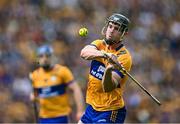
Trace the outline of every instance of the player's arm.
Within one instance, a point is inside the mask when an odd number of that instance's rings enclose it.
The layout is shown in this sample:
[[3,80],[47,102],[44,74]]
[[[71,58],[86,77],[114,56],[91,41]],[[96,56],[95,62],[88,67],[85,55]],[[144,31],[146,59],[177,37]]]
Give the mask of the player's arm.
[[80,88],[78,84],[76,83],[78,82],[74,82],[70,84],[69,83],[68,88],[70,88],[73,92],[73,93],[75,101],[77,108],[77,116],[76,114],[78,121],[82,115],[84,111],[84,105],[83,96]]
[[80,117],[81,116],[82,116],[84,108],[83,96],[80,88],[78,84],[74,79],[72,72],[66,67],[61,68],[63,69],[63,75],[64,73],[63,78],[64,83],[66,83],[68,88],[73,91],[73,95],[75,96],[73,96],[77,107],[77,111],[76,116],[79,121]]
[[81,51],[81,52],[80,56],[84,59],[89,60],[91,60],[99,58],[105,58],[106,57],[103,52],[102,52],[95,47],[96,46],[90,45],[86,45]]
[[31,101],[35,101],[36,99],[36,94],[37,94],[34,88],[33,83],[32,73],[29,74],[29,79],[31,83],[32,89],[31,94],[30,92],[30,96],[29,96]]
[[105,70],[104,75],[102,81],[102,85],[104,93],[105,92],[109,92],[113,90],[119,86],[120,86],[121,79],[120,75],[117,74],[114,70],[114,66],[112,65],[108,65]]
[[33,81],[31,77],[30,79],[31,85],[32,86],[32,90],[30,94],[30,100],[33,101],[38,102],[38,93],[36,89],[35,89],[33,85]]
[[32,73],[29,74],[30,83],[31,81],[32,90],[29,97],[30,97],[31,102],[32,100],[34,113],[35,119],[36,124],[38,121],[38,115],[39,113],[37,105],[38,100],[37,97],[37,92],[34,87],[33,85],[34,83],[33,82]]
[[106,55],[107,55],[109,59],[107,60],[111,63],[106,67],[102,81],[102,85],[104,92],[109,92],[120,86],[121,79],[125,76],[120,72],[118,70],[118,66],[114,63],[119,63],[117,56],[114,55],[110,53],[106,53]]

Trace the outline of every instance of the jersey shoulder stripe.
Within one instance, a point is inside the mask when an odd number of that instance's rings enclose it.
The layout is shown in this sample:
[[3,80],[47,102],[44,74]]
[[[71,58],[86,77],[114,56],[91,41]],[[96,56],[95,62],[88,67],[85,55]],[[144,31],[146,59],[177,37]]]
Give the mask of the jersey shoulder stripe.
[[118,70],[116,69],[113,71],[115,72],[122,78],[125,76]]

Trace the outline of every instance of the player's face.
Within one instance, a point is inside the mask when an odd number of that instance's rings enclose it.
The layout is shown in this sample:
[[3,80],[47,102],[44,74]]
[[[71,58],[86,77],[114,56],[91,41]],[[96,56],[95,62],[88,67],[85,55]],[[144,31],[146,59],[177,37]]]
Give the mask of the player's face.
[[51,64],[51,55],[47,54],[42,54],[40,55],[39,56],[39,62],[40,66],[44,67],[52,65]]
[[106,38],[107,40],[111,40],[117,42],[120,40],[120,34],[121,34],[119,30],[120,26],[119,28],[119,25],[112,22],[109,22],[106,32]]

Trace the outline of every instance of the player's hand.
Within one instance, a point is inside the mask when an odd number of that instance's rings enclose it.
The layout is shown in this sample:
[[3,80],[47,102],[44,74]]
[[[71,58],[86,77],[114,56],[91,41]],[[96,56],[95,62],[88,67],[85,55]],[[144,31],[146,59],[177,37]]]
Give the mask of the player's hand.
[[115,66],[116,63],[119,63],[117,58],[118,57],[113,54],[109,53],[106,55],[108,55],[108,59],[109,63],[113,64]]
[[29,97],[31,101],[35,101],[35,97],[33,93],[31,93]]
[[102,52],[103,55],[104,53],[104,58],[108,60],[110,62],[108,63],[114,64],[119,63],[117,57],[118,56],[113,55],[115,54],[105,52],[104,50],[100,51]]
[[35,97],[34,93],[31,93],[29,97],[31,101],[37,101],[38,100],[37,97]]
[[76,119],[78,122],[81,118],[84,112],[82,111],[78,111],[76,114]]

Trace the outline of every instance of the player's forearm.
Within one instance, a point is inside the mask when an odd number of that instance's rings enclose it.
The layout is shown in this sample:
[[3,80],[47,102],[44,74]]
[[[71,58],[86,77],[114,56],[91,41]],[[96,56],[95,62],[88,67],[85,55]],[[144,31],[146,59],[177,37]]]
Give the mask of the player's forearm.
[[104,75],[102,81],[102,85],[104,92],[109,92],[116,88],[116,86],[114,82],[113,83],[112,74],[112,69],[108,68],[107,67],[104,73]]
[[104,54],[100,51],[94,48],[93,48],[86,46],[88,47],[86,47],[81,50],[81,54],[80,55],[83,59],[90,60],[96,59],[99,58],[104,58],[105,57]]
[[74,96],[77,108],[77,111],[79,111],[83,112],[84,108],[84,105],[83,102],[84,104],[83,100],[83,96],[80,88],[78,87],[80,86],[77,86],[74,91]]

